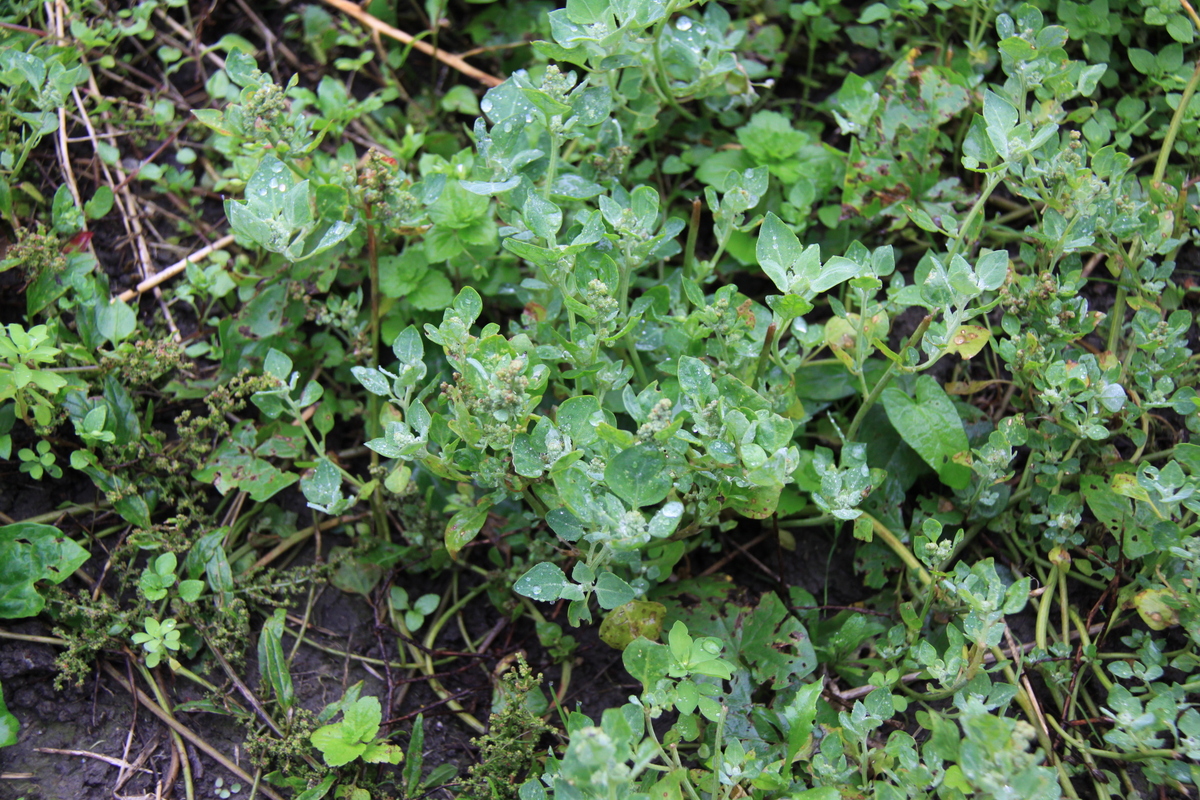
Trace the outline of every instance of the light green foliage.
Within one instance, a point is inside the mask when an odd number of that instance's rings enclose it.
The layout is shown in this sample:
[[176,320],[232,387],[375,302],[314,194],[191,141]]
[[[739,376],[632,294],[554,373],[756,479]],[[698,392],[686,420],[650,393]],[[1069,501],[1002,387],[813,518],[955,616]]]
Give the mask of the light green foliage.
[[[492,730],[461,792],[470,797],[667,800],[1120,796],[1143,784],[1162,795],[1195,793],[1200,689],[1200,416],[1194,313],[1200,101],[1194,16],[1177,0],[730,3],[686,0],[425,2],[431,44],[502,76],[485,90],[440,62],[435,80],[401,81],[409,52],[314,4],[289,10],[287,47],[312,65],[302,79],[246,31],[194,52],[175,36],[183,0],[147,0],[127,9],[60,4],[69,35],[49,35],[48,7],[19,2],[0,22],[0,213],[14,240],[0,270],[23,294],[24,315],[0,328],[0,453],[18,484],[59,480],[68,461],[131,528],[90,605],[63,582],[88,554],[55,528],[0,527],[0,617],[51,612],[68,635],[73,668],[131,634],[150,668],[216,650],[234,670],[256,632],[257,690],[270,725],[246,743],[267,781],[304,799],[430,794],[449,771],[423,775],[424,723],[414,725],[407,762],[381,732],[383,707],[355,686],[314,720],[290,672],[284,590],[319,576],[347,592],[378,599],[435,693],[459,714],[439,638],[456,617],[470,649],[480,641],[467,605],[488,599],[512,623],[525,614],[567,684],[596,622],[633,682],[630,700],[593,715],[559,708],[563,731],[544,737],[535,678],[523,664],[501,680]],[[230,232],[235,244],[187,264],[152,303],[113,298],[133,278],[114,269]],[[125,261],[80,235],[131,215],[128,197],[158,210]],[[293,581],[261,569],[311,533],[342,536],[324,565]],[[193,110],[174,105],[195,59],[210,61]],[[96,164],[71,185],[44,179],[55,156]],[[148,69],[165,90],[134,104],[125,96]],[[279,510],[298,491],[313,520]],[[222,195],[226,228],[206,213]]]
[[0,687],[0,747],[4,747],[11,746],[17,743],[19,739],[19,723],[15,716],[11,714],[8,710],[3,697],[2,687]]
[[54,405],[52,401],[57,394],[69,382],[63,377],[40,366],[54,363],[61,350],[48,343],[53,335],[45,324],[34,326],[27,331],[19,323],[12,323],[0,330],[0,356],[6,364],[0,370],[0,401],[14,398],[17,415],[23,419],[32,414],[39,424],[48,425]]
[[146,654],[145,661],[147,667],[155,668],[165,656],[172,665],[176,662],[172,654],[181,648],[181,633],[177,627],[177,621],[172,618],[165,619],[160,622],[153,618],[148,617],[143,620],[144,631],[134,632],[131,637],[134,644],[141,645]]
[[410,632],[416,632],[423,626],[425,619],[435,611],[442,600],[439,595],[432,593],[423,594],[410,603],[409,595],[403,587],[393,586],[390,591],[389,600],[392,609],[403,614],[404,624]]
[[353,702],[341,708],[342,718],[339,722],[323,726],[314,731],[311,736],[312,742],[329,766],[338,767],[359,759],[367,763],[381,763],[398,764],[403,757],[403,752],[398,746],[376,739],[382,718],[379,700],[374,697],[360,697]]
[[139,581],[139,588],[146,599],[153,602],[164,599],[173,589],[181,600],[188,603],[195,602],[204,588],[204,583],[198,580],[188,579],[179,582],[176,589],[176,570],[178,562],[174,553],[167,552],[154,558],[143,572]]

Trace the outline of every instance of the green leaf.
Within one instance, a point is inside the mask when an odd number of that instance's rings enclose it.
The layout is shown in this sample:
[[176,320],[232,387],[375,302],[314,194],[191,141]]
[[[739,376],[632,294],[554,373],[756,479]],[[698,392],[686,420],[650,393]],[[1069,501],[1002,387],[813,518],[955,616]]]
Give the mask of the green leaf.
[[52,526],[28,523],[17,523],[0,527],[0,618],[20,618],[36,615],[44,607],[44,600],[35,587],[35,582],[44,580],[56,584],[61,583],[85,562],[89,556],[87,551]]
[[264,625],[258,641],[257,649],[260,673],[263,683],[271,686],[281,707],[286,711],[292,706],[294,700],[293,686],[288,663],[282,647],[282,635],[286,613],[284,609],[277,609]]
[[376,370],[358,366],[353,366],[351,371],[355,378],[370,392],[375,395],[386,397],[390,395],[390,386],[388,380]]
[[75,235],[83,226],[83,216],[76,204],[74,197],[67,185],[64,183],[59,185],[54,196],[52,206],[52,215],[54,228],[58,233],[68,236]]
[[447,524],[444,535],[445,546],[452,559],[456,558],[461,549],[472,541],[481,529],[486,521],[488,513],[493,505],[489,502],[483,502],[476,506],[458,511]]
[[535,565],[513,584],[513,590],[519,594],[532,599],[547,602],[555,601],[561,598],[568,587],[573,587],[563,571],[556,565],[549,562],[542,562]]
[[772,212],[768,212],[761,227],[756,246],[756,257],[763,270],[782,293],[788,292],[791,282],[789,271],[799,258],[803,250],[797,237],[790,227]]
[[672,486],[672,479],[667,470],[666,458],[658,447],[650,444],[640,444],[623,451],[610,460],[605,470],[605,480],[610,489],[620,498],[636,509],[659,502],[666,497]]
[[15,716],[8,711],[3,695],[2,687],[0,687],[0,747],[5,747],[17,744],[19,736],[19,723]]
[[111,210],[114,204],[114,195],[111,188],[107,186],[100,186],[95,192],[92,198],[85,203],[85,214],[89,219],[96,220],[106,216]]
[[264,373],[272,376],[285,383],[289,381],[292,370],[292,361],[287,355],[271,347],[264,361]]
[[408,758],[402,774],[405,796],[416,796],[421,785],[421,779],[424,751],[424,735],[423,714],[419,714],[414,721],[409,740],[408,749]]
[[608,0],[567,0],[566,7],[566,14],[570,21],[578,25],[588,25],[593,23],[604,22],[610,18],[611,13]]
[[638,637],[628,644],[622,654],[622,661],[627,671],[648,690],[660,680],[665,677],[671,662],[671,654],[669,648],[665,645],[653,642],[643,637]]
[[613,573],[606,572],[601,574],[597,580],[595,588],[595,595],[601,607],[607,610],[613,609],[631,601],[636,597],[636,593],[632,587],[622,579]]
[[1007,251],[1000,250],[986,253],[976,261],[975,272],[979,285],[986,290],[995,290],[1000,288],[1007,279],[1009,258]]
[[201,123],[217,132],[227,136],[233,136],[233,133],[225,122],[222,111],[215,109],[193,109],[192,113]]
[[469,87],[462,84],[457,84],[446,92],[442,97],[440,103],[443,110],[450,112],[456,112],[475,117],[481,113],[478,99],[473,91]]
[[329,506],[341,498],[341,490],[342,476],[340,470],[327,458],[318,459],[317,465],[311,477],[302,478],[300,482],[302,492],[309,503],[321,506]]
[[433,270],[427,270],[416,287],[408,296],[408,300],[414,308],[425,311],[439,311],[449,306],[454,297],[453,287],[448,277],[441,272]]
[[590,444],[597,438],[596,423],[603,420],[600,410],[600,400],[593,396],[581,395],[566,400],[559,406],[555,418],[556,425],[562,431],[578,446]]
[[375,696],[360,697],[355,703],[343,710],[344,737],[348,741],[361,741],[368,742],[374,739],[379,729],[382,719],[382,713],[380,701]]
[[1169,35],[1177,42],[1185,44],[1190,44],[1194,41],[1195,35],[1195,29],[1191,21],[1178,13],[1167,20],[1166,29]]
[[551,245],[557,243],[557,235],[562,225],[563,219],[562,211],[554,204],[544,199],[538,194],[530,193],[525,203],[522,213],[523,220],[528,228],[539,237]]
[[342,722],[317,728],[310,736],[311,743],[320,750],[325,761],[329,766],[334,767],[342,766],[351,762],[360,756],[366,749],[366,743],[353,740],[347,741],[344,737]]
[[970,467],[960,461],[969,451],[969,443],[961,420],[951,400],[934,378],[924,375],[916,380],[916,400],[894,387],[884,389],[882,401],[890,421],[903,438],[939,476],[944,483],[952,488],[962,489],[969,485],[972,473]]

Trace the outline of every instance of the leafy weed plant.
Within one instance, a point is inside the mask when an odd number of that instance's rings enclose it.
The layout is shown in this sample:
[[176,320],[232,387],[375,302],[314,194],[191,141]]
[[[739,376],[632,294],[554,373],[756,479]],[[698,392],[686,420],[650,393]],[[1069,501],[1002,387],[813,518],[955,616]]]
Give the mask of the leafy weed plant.
[[[16,3],[0,14],[0,209],[7,241],[0,278],[18,289],[0,305],[0,446],[6,486],[84,478],[95,486],[103,526],[84,530],[56,513],[0,527],[0,618],[47,617],[73,677],[98,653],[120,657],[167,716],[166,668],[209,693],[182,709],[221,713],[246,730],[255,776],[208,748],[237,779],[273,797],[422,797],[435,790],[484,799],[1116,797],[1195,792],[1200,779],[1200,539],[1200,420],[1195,347],[1200,21],[1189,2],[765,3],[615,0],[424,5],[424,21],[342,3],[300,4],[262,46],[235,32],[208,43],[185,0],[147,0],[135,6]],[[444,763],[425,775],[423,716],[398,746],[391,660],[382,700],[353,685],[318,714],[297,696],[292,663],[313,608],[316,581],[365,598],[398,657],[479,739],[481,759],[457,784]],[[511,656],[487,650],[444,656],[438,639],[453,622],[474,651],[463,610],[488,604],[508,620],[532,619],[545,666],[559,665],[549,706],[525,662],[498,683],[490,729],[463,703],[442,658]],[[588,711],[564,706],[586,626],[596,626],[636,688],[623,703]],[[851,551],[860,587],[802,584],[801,553]],[[310,538],[319,545],[316,567],[275,570],[278,559]],[[0,747],[17,742],[14,719],[0,700]],[[447,52],[475,47],[501,80]],[[150,245],[188,257],[160,273]],[[116,225],[131,245],[94,247]],[[736,561],[741,587],[711,575]],[[437,80],[413,84],[405,72],[433,67]],[[247,681],[245,656],[254,643],[258,676]],[[428,26],[415,40],[397,25]],[[46,179],[55,158],[66,181]]]

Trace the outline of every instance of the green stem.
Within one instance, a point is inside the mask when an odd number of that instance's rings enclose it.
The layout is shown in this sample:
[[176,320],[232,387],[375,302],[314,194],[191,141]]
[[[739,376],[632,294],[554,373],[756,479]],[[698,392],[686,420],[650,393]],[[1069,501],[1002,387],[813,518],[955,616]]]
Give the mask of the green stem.
[[1048,634],[1050,605],[1059,576],[1059,569],[1056,565],[1051,567],[1050,572],[1041,595],[1038,599],[1039,603],[1035,631],[1035,641],[1038,648],[1044,651],[1048,649]]
[[[372,218],[372,209],[368,206],[365,210],[367,225],[369,278],[370,288],[370,313],[369,330],[371,355],[368,363],[373,370],[380,365],[381,332],[381,295],[378,254],[378,236]],[[377,488],[369,498],[373,521],[374,534],[386,540],[391,540],[384,532],[389,530],[381,491]],[[381,398],[372,392],[367,396],[367,411],[366,430],[372,438],[381,436],[380,411]],[[369,456],[370,476],[374,476],[379,467],[380,457],[378,452],[371,450]]]
[[1190,101],[1200,82],[1200,60],[1198,60],[1195,68],[1185,88],[1179,104],[1175,110],[1158,156],[1152,179],[1152,185],[1157,185],[1163,180],[1170,154],[1182,123],[1184,113]]
[[[194,791],[190,763],[180,735],[177,731],[171,729],[170,734],[174,745],[179,755],[184,774],[185,786],[185,795],[188,800],[194,800]],[[159,705],[166,714],[173,717],[170,710],[171,706],[158,683],[150,672],[142,663],[135,661],[134,665],[151,688]]]
[[888,368],[867,397],[853,419],[846,435],[846,441],[855,441],[860,427],[865,419],[866,414],[878,399],[888,384],[900,360],[903,359],[908,349],[915,347],[925,333],[932,321],[932,316],[926,316],[917,327],[899,352],[896,360],[890,361]]
[[[297,641],[302,641],[307,646],[322,652],[342,658],[346,658],[372,665],[388,667],[392,669],[414,669],[419,667],[417,663],[396,662],[357,654],[319,644],[289,628],[285,627],[282,631]],[[454,661],[452,657],[447,659],[435,661],[436,666]]]
[[[551,123],[551,144],[549,156],[549,160],[543,188],[543,198],[548,201],[550,197],[558,166],[559,154],[559,150],[561,146],[561,135],[555,132],[553,123]],[[546,243],[551,247],[555,246],[555,242],[551,241]]]
[[933,583],[932,576],[917,559],[906,545],[880,521],[868,513],[862,513],[872,524],[874,534],[884,541],[901,559],[909,569],[915,572],[923,585],[930,587]]
[[[677,752],[673,757],[667,753],[660,741],[654,727],[654,720],[650,715],[650,710],[642,705],[645,721],[645,729],[659,753],[664,762],[678,769],[681,765]],[[691,782],[689,775],[685,772],[681,780],[690,800],[702,800]]]
[[948,254],[946,261],[947,269],[954,256],[960,253],[966,240],[966,236],[976,217],[980,214],[988,199],[1003,179],[999,173],[989,173],[982,193],[970,210],[967,216],[959,228],[958,234]]
[[[1055,766],[1059,781],[1065,792],[1070,798],[1079,798],[1072,783],[1053,747],[1048,735],[1039,723],[1041,716],[1036,710],[1032,700],[1026,692],[1025,686],[1019,681],[1011,666],[1006,664],[1002,667],[1004,674],[1009,683],[1017,688],[1016,700],[1021,707],[1035,732],[1046,758],[1050,759]],[[993,647],[992,651],[996,658],[998,663],[1003,663],[1003,654],[998,647]]]
[[[701,199],[698,197],[693,199],[688,234],[685,247],[684,262],[684,280],[698,280],[695,268],[696,263],[695,254],[701,217],[702,204]],[[685,292],[683,299],[686,311],[688,302]]]
[[660,92],[670,107],[688,121],[695,121],[696,117],[681,106],[671,90],[667,71],[660,44],[662,36],[662,32],[670,18],[672,10],[669,6],[666,14],[655,27],[653,34],[654,43],[653,49],[656,71],[656,83]]
[[52,522],[70,514],[93,513],[108,510],[111,506],[106,502],[86,505],[75,505],[16,521],[23,524],[40,524]]
[[1054,716],[1055,715],[1043,715],[1046,720],[1067,743],[1082,753],[1086,753],[1098,757],[1121,761],[1133,762],[1158,758],[1175,760],[1181,758],[1182,754],[1178,751],[1170,749],[1153,749],[1139,750],[1135,752],[1123,752],[1094,748],[1079,740],[1063,729]]
[[768,365],[771,353],[771,347],[775,338],[776,326],[773,321],[768,327],[757,363],[753,384],[757,389],[761,384]]

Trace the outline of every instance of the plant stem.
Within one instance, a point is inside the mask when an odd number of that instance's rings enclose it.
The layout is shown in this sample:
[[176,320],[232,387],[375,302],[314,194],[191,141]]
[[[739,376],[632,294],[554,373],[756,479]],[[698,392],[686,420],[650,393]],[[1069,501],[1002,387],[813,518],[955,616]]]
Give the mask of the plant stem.
[[947,256],[946,263],[947,269],[954,256],[959,254],[962,249],[970,227],[985,205],[990,196],[1003,179],[1002,175],[996,172],[988,173],[984,188],[980,196],[972,207],[959,228],[958,234]]
[[[380,309],[382,292],[380,288],[377,232],[373,223],[371,209],[368,205],[366,209],[370,295],[370,357],[369,364],[372,370],[377,369],[380,363],[381,328]],[[370,500],[375,535],[389,541],[387,519],[381,491],[377,488],[371,493]],[[373,392],[368,392],[366,430],[370,438],[376,438],[382,435],[380,423],[380,397]],[[379,466],[380,454],[372,449],[369,457],[370,471],[369,475],[374,476]]]
[[[545,176],[542,194],[544,199],[549,201],[558,168],[559,154],[562,143],[562,138],[552,120],[548,125],[551,141],[548,166]],[[550,241],[546,244],[553,248],[556,242]]]
[[653,36],[654,41],[653,48],[655,63],[656,78],[655,82],[661,94],[671,108],[688,121],[695,121],[696,117],[681,106],[671,90],[667,71],[660,44],[663,30],[670,17],[672,9],[668,8],[667,13],[654,29]]
[[932,576],[916,558],[905,544],[881,522],[870,514],[863,512],[864,516],[870,521],[875,535],[879,537],[893,550],[910,569],[917,573],[919,580],[926,586],[931,586],[933,582]]
[[908,349],[915,347],[925,333],[932,321],[932,316],[927,315],[921,322],[898,353],[898,359],[890,361],[888,368],[867,397],[853,419],[846,435],[846,441],[855,441],[859,430],[867,413],[877,400],[888,384],[900,360],[903,359]]
[[1179,104],[1173,115],[1157,159],[1155,169],[1151,180],[1153,185],[1158,185],[1164,178],[1167,165],[1171,153],[1187,107],[1200,82],[1200,59],[1198,59],[1191,77],[1186,85]]
[[1057,565],[1052,565],[1042,594],[1038,600],[1039,604],[1036,620],[1035,641],[1039,649],[1048,650],[1048,634],[1049,612],[1057,581],[1059,577],[1059,569]]
[[[696,261],[695,254],[701,217],[702,204],[701,199],[698,197],[693,199],[684,256],[684,280],[698,280],[695,268]],[[685,292],[683,299],[686,310],[688,302]]]

